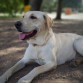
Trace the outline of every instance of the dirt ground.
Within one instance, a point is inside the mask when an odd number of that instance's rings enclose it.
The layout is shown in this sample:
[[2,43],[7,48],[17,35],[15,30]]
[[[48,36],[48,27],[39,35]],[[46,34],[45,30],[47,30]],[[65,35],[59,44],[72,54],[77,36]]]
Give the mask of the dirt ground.
[[[19,60],[22,58],[25,50],[28,45],[26,42],[27,41],[22,41],[18,39],[18,33],[15,28],[14,25],[14,21],[15,23],[16,19],[3,19],[5,20],[0,20],[0,75],[1,75],[8,69],[12,66]],[[83,83],[83,64],[82,64],[75,68],[70,67],[68,62],[63,65],[61,65],[48,72],[47,72],[36,77],[32,82],[33,83]],[[65,20],[61,21],[55,21],[53,29],[54,29],[54,32],[70,32],[77,33],[83,35],[83,21],[68,20]],[[28,65],[24,68],[18,72],[16,73],[9,79],[7,83],[16,83],[21,77],[25,75],[29,72],[35,67],[39,65],[35,63],[31,65]]]

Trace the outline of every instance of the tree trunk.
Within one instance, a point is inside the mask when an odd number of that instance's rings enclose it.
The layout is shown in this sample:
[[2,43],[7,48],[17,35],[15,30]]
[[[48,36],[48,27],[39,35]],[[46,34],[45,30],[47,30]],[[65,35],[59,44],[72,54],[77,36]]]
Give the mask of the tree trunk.
[[58,1],[57,5],[58,3],[57,9],[57,13],[56,20],[61,20],[61,16],[62,10],[62,4],[63,0],[58,0]]
[[43,1],[44,0],[31,0],[31,11],[40,11],[41,5]]
[[29,4],[29,0],[24,0],[24,5],[28,5]]

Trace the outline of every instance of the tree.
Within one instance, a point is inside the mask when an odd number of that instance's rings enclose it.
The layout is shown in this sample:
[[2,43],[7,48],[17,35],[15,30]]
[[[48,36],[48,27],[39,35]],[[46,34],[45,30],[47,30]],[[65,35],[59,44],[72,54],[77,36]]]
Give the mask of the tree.
[[72,1],[68,0],[63,0],[63,3],[64,7],[76,8],[80,8],[81,4],[81,1],[83,0],[70,0]]
[[57,13],[56,20],[60,20],[61,18],[62,8],[62,4],[63,0],[58,0],[57,5],[58,3],[57,8]]
[[43,0],[42,7],[41,5],[41,10],[47,12],[54,12],[56,9],[57,4],[56,0],[48,0],[50,1],[46,0]]
[[6,13],[10,16],[12,17],[16,15],[16,13],[21,12],[22,12],[23,5],[23,1],[21,0],[5,0],[7,1],[3,0],[0,0],[0,13]]
[[43,0],[31,0],[31,10],[34,11],[35,10],[40,11],[40,10]]

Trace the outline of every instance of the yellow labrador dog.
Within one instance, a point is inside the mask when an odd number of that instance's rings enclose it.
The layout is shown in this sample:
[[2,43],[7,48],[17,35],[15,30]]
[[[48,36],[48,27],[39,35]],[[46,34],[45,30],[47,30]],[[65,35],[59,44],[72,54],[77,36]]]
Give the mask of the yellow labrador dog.
[[83,56],[83,37],[79,35],[70,33],[63,33],[57,34],[55,33],[54,35],[52,28],[52,22],[51,18],[44,13],[45,12],[35,11],[31,11],[26,13],[21,21],[17,21],[15,24],[15,25],[17,29],[20,33],[19,38],[22,40],[26,40],[29,44],[28,48],[27,48],[23,58],[12,67],[0,77],[0,83],[5,83],[12,74],[21,69],[27,64],[31,62],[36,62],[41,65],[35,68],[29,73],[27,74],[18,81],[18,83],[32,83],[30,82],[34,79],[33,78],[40,74],[50,70],[55,67],[57,67],[57,65],[63,64],[67,61],[74,59],[76,56],[76,52],[77,52]]

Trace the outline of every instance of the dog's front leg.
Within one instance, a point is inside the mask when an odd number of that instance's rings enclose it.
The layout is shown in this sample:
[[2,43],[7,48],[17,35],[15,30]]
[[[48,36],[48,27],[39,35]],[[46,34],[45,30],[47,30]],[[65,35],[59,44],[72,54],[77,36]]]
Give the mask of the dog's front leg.
[[[12,67],[3,74],[0,78],[0,83],[5,83],[12,74],[21,69],[25,66],[26,62],[24,62],[24,59],[22,59],[18,62]],[[28,60],[27,62],[29,62]]]
[[40,74],[50,70],[55,66],[56,66],[54,62],[49,62],[51,63],[48,63],[44,65],[34,68],[30,73],[23,77],[17,82],[19,83],[30,83],[33,79],[35,77]]

